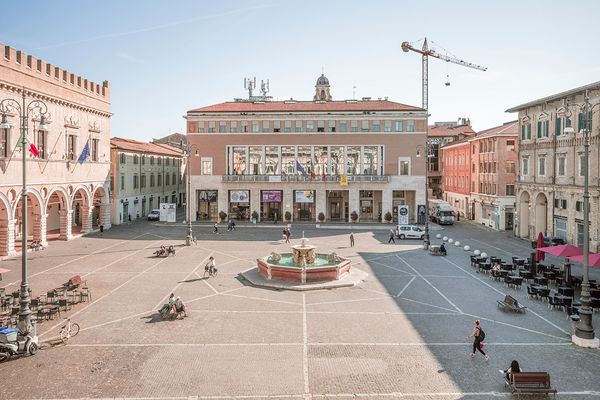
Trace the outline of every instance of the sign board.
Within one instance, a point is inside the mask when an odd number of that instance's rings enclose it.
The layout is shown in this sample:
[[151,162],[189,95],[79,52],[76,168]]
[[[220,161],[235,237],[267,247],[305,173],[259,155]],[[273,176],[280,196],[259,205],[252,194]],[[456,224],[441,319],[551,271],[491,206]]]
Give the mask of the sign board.
[[174,203],[161,203],[160,206],[160,215],[159,220],[162,222],[176,222],[176,204]]
[[200,203],[201,202],[216,202],[218,197],[218,191],[216,190],[201,190],[203,191],[198,191],[198,195]]
[[270,175],[268,178],[269,182],[281,182],[282,180],[280,175]]
[[282,192],[278,190],[272,191],[274,190],[263,190],[262,193],[262,202],[274,202],[278,203],[282,201]]
[[230,200],[231,202],[235,202],[246,203],[250,201],[249,196],[249,191],[247,190],[231,190],[230,193]]
[[314,201],[314,192],[312,191],[297,191],[299,190],[295,191],[295,202],[298,203],[313,203]]
[[340,186],[348,186],[348,176],[346,175],[341,175],[340,178]]
[[407,225],[409,222],[409,210],[407,205],[399,205],[398,208],[398,224],[403,225]]
[[425,224],[426,218],[426,213],[427,211],[425,205],[421,205],[423,204],[417,206],[418,222],[418,224]]

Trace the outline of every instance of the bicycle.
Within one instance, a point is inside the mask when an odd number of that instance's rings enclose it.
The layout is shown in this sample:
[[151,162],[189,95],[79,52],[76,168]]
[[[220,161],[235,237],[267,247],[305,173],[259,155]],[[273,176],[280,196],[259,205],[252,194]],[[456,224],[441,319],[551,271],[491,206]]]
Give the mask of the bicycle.
[[61,327],[61,329],[59,334],[62,341],[65,345],[66,345],[70,338],[75,337],[79,332],[80,328],[78,324],[76,323],[71,323],[71,319],[69,318],[65,318],[67,321],[65,325]]
[[206,277],[208,273],[209,278],[210,277],[216,277],[218,273],[218,269],[211,265],[207,265],[209,264],[205,265],[204,274],[203,276]]

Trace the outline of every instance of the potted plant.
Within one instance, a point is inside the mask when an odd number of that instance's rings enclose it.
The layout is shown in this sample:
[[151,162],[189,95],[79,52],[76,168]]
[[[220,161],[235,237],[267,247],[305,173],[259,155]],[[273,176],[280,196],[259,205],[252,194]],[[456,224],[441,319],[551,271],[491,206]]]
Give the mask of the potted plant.
[[392,214],[388,211],[387,211],[384,216],[384,220],[388,223],[390,223],[392,220]]
[[220,211],[219,214],[219,218],[221,222],[224,222],[225,221],[227,217],[227,213],[223,212],[225,211]]
[[255,210],[254,210],[251,215],[251,216],[253,223],[256,223],[258,220],[258,216],[259,216],[257,211]]
[[286,211],[284,215],[285,220],[286,222],[290,222],[292,218],[292,215],[290,211]]
[[320,223],[324,223],[323,222],[325,219],[325,214],[322,212],[321,211],[318,215],[318,219]]
[[352,213],[350,215],[351,221],[354,223],[356,223],[358,219],[358,215],[356,211],[352,211]]

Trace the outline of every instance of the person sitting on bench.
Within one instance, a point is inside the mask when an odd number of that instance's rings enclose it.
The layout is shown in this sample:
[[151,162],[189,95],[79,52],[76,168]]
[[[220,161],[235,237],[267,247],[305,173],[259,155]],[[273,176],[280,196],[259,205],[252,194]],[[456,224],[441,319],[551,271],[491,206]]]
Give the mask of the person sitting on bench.
[[519,364],[517,360],[513,360],[509,368],[505,370],[500,370],[498,371],[505,375],[505,380],[506,378],[505,384],[509,385],[511,382],[513,373],[517,373],[521,372]]
[[440,253],[445,256],[446,254],[447,256],[447,253],[444,243],[442,243],[439,248]]

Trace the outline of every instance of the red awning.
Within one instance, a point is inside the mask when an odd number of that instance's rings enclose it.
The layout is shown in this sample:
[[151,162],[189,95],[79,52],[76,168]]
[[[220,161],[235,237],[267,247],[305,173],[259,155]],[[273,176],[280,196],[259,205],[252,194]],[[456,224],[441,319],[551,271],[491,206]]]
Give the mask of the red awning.
[[[594,253],[590,253],[589,256],[589,266],[592,267],[600,267],[600,254]],[[583,253],[582,255],[574,256],[575,257],[570,257],[570,260],[575,261],[573,262],[583,263]]]
[[553,255],[559,257],[566,257],[571,258],[574,256],[579,256],[583,254],[583,250],[579,247],[567,244],[568,245],[561,245],[545,247],[540,248],[536,249],[536,250]]

